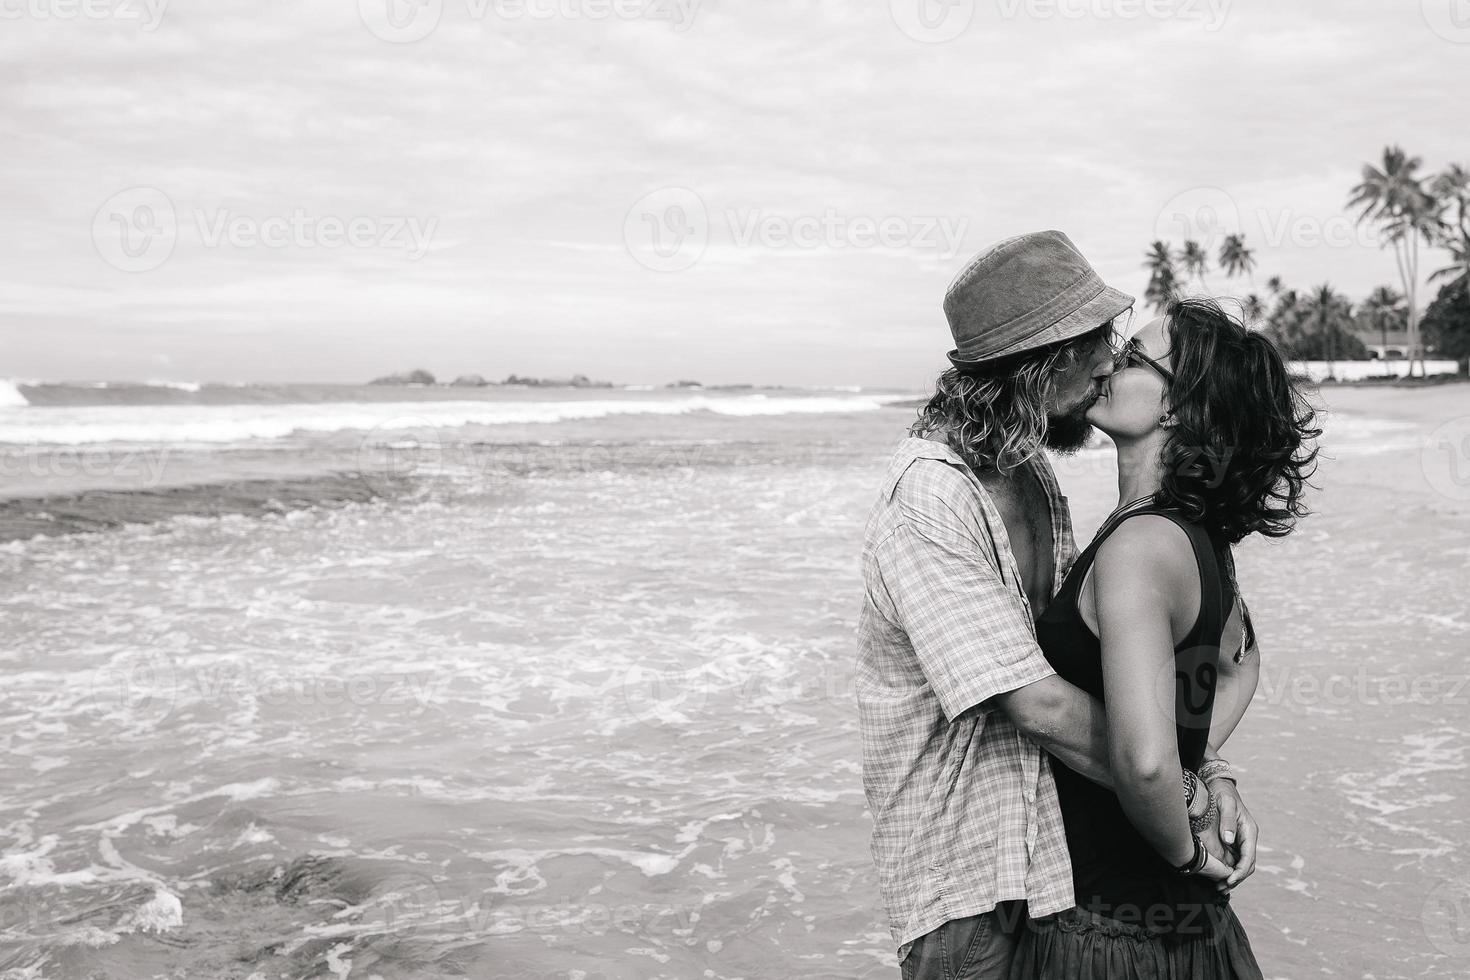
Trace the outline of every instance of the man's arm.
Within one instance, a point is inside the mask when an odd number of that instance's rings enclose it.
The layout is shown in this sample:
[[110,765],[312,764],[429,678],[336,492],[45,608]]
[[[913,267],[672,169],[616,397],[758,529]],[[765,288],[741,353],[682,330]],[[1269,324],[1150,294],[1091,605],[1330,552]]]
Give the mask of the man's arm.
[[1022,733],[1080,775],[1110,789],[1115,788],[1109,764],[1106,716],[1101,702],[1058,676],[1054,675],[1017,689],[997,695],[992,701]]
[[[1238,725],[1249,705],[1259,682],[1261,661],[1255,635],[1244,600],[1239,598],[1223,633],[1214,712],[1206,755],[1206,772],[1213,772],[1219,768],[1207,764],[1224,762],[1218,752]],[[1259,827],[1243,801],[1234,778],[1227,768],[1224,775],[1212,775],[1207,784],[1219,807],[1219,838],[1233,857],[1234,871],[1228,880],[1222,884],[1222,891],[1229,891],[1253,874],[1256,866]],[[1238,662],[1233,654],[1226,657],[1226,650],[1243,652]]]
[[[978,706],[1000,710],[1026,735],[1081,775],[1114,789],[1109,770],[1105,715],[1098,701],[1054,674],[1035,642],[1024,601],[1006,585],[991,560],[952,532],[929,521],[900,524],[874,549],[876,579],[869,583],[897,624],[907,632],[926,677],[949,721]],[[1240,818],[1250,826],[1253,857],[1254,825],[1241,805]],[[1247,834],[1237,830],[1243,851]]]

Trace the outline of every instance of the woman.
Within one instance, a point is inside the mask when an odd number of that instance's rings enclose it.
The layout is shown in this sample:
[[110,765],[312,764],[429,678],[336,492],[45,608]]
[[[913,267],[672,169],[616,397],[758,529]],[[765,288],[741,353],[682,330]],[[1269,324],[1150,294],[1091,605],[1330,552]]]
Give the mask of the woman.
[[[1305,512],[1301,497],[1315,457],[1313,417],[1271,341],[1247,330],[1212,301],[1182,300],[1120,347],[1115,372],[1087,418],[1113,439],[1118,451],[1120,504],[1076,563],[1037,626],[1040,646],[1060,676],[1106,702],[1113,791],[1099,786],[1052,760],[1073,866],[1076,909],[1030,923],[1015,961],[1011,977],[1065,980],[1258,978],[1262,975],[1221,884],[1231,871],[1206,811],[1193,820],[1180,789],[1179,767],[1196,772],[1233,731],[1247,705],[1259,669],[1253,634],[1235,589],[1230,547],[1252,533],[1282,537]],[[1196,813],[1209,810],[1201,789]]]

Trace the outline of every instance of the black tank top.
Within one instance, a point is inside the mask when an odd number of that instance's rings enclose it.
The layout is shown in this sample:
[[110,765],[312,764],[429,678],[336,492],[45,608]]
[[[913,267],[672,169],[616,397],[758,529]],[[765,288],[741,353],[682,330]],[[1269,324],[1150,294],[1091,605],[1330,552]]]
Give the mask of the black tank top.
[[[1191,630],[1175,647],[1175,703],[1178,750],[1181,767],[1197,771],[1206,751],[1219,663],[1221,634],[1235,599],[1229,547],[1175,511],[1149,505],[1110,519],[1073,565],[1053,601],[1037,622],[1038,642],[1049,663],[1060,677],[1105,702],[1100,643],[1077,609],[1082,584],[1100,546],[1124,521],[1147,514],[1165,517],[1186,531],[1193,546],[1200,579],[1200,612]],[[1073,870],[1074,888],[1078,906],[1101,916],[1183,938],[1212,934],[1221,900],[1212,883],[1200,877],[1182,877],[1147,842],[1128,820],[1115,793],[1078,775],[1053,757],[1051,767],[1057,786]]]

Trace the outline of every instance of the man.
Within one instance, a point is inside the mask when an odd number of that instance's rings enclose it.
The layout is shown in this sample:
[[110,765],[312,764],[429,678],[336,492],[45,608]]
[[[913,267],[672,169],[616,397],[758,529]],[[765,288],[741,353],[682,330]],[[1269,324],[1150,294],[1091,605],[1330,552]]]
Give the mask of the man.
[[[1132,307],[1134,299],[1105,285],[1065,235],[1052,231],[1011,238],[978,255],[950,286],[943,305],[956,346],[933,398],[893,457],[866,528],[863,558],[865,597],[859,625],[860,655],[857,679],[867,801],[875,822],[872,848],[904,978],[1004,978],[1026,917],[1050,915],[1075,905],[1062,819],[1044,751],[1096,782],[1109,785],[1105,716],[1099,702],[1055,675],[1035,642],[1034,626],[1077,555],[1066,501],[1041,450],[1076,451],[1091,433],[1084,417],[1113,371],[1113,322]],[[1220,806],[1223,843],[1240,847],[1230,888],[1253,871],[1256,827],[1227,774],[1209,784]],[[1210,840],[1211,851],[1226,853],[1219,839]]]

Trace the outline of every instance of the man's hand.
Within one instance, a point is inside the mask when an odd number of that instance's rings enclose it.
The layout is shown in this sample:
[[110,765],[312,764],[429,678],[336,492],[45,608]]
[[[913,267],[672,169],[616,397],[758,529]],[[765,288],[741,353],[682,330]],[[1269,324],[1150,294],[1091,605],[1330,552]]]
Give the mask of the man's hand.
[[1219,836],[1225,848],[1234,855],[1234,860],[1226,859],[1226,864],[1233,864],[1233,871],[1220,885],[1220,891],[1227,893],[1249,877],[1255,870],[1258,832],[1258,826],[1246,807],[1234,782],[1227,779],[1214,779],[1209,785],[1210,792],[1215,796],[1219,810]]
[[[1233,869],[1235,861],[1235,856],[1232,849],[1226,846],[1222,839],[1221,826],[1218,813],[1212,823],[1199,832],[1201,843],[1210,856],[1220,862],[1228,869]],[[1219,875],[1222,884],[1227,875]]]

